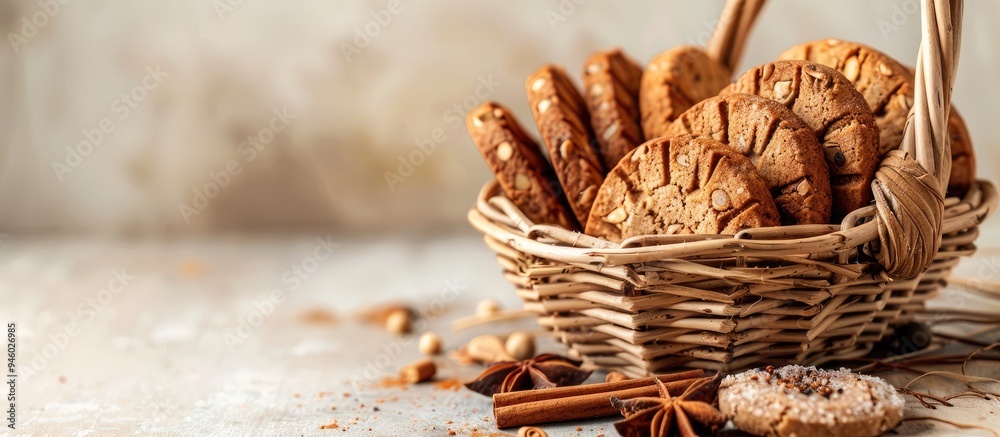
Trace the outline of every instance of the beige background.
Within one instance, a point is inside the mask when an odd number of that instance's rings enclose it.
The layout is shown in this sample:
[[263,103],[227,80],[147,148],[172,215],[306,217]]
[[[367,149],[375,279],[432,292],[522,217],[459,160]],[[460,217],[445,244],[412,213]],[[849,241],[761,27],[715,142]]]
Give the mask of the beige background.
[[[28,36],[23,22],[45,11],[37,0],[0,2],[0,96],[0,231],[17,234],[47,231],[126,235],[286,228],[386,232],[438,229],[467,230],[463,215],[489,173],[457,120],[454,105],[474,104],[480,78],[501,83],[492,93],[479,91],[527,115],[521,80],[546,60],[564,64],[574,73],[590,51],[620,45],[641,62],[674,44],[704,42],[723,1],[685,2],[660,0],[620,2],[585,1],[541,2],[401,1],[388,24],[347,60],[342,44],[354,41],[357,26],[371,26],[372,13],[388,8],[388,1],[342,2],[237,0],[156,2],[68,1],[50,18],[36,16],[37,33],[16,43],[11,35]],[[914,0],[816,2],[782,0],[769,3],[744,59],[744,68],[770,59],[792,43],[827,37],[854,39],[873,45],[912,64],[920,30]],[[954,99],[967,119],[977,143],[980,175],[996,180],[995,103],[999,98],[995,76],[1000,64],[994,45],[1000,38],[1000,1],[969,1],[967,5],[964,51]],[[115,129],[60,182],[52,165],[66,159],[66,148],[84,140],[84,132],[99,128],[102,118],[109,118]],[[269,124],[274,108],[285,108],[296,116],[251,162],[239,150],[239,142]],[[180,204],[192,205],[195,190],[204,186],[233,159],[241,170],[197,215],[182,216]],[[391,187],[384,175],[417,150],[415,140],[430,138],[437,128],[440,142],[406,178]],[[158,67],[168,74],[123,120],[115,99],[141,84],[148,68]]]

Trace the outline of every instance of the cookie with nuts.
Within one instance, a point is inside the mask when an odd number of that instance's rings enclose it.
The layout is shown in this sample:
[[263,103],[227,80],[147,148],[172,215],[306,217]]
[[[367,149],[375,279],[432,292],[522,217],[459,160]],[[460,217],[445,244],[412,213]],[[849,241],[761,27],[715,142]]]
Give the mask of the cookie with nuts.
[[658,54],[650,60],[642,77],[639,94],[639,101],[643,131],[647,139],[661,137],[677,117],[693,105],[707,98],[713,97],[730,83],[731,72],[713,59],[702,48],[695,46],[680,46]]
[[913,104],[914,94],[914,77],[909,68],[884,53],[863,44],[835,39],[808,42],[791,47],[778,56],[779,60],[804,60],[824,65],[838,70],[850,81],[863,96],[874,116],[879,129],[880,139],[879,157],[883,157],[890,151],[898,148],[902,139],[908,114]]
[[585,62],[583,72],[584,96],[590,115],[591,124],[605,168],[612,168],[630,151],[643,142],[643,136],[641,131],[638,95],[642,72],[642,68],[618,49],[593,53]]
[[748,94],[731,94],[704,100],[683,113],[666,132],[666,136],[685,134],[708,137],[727,145],[733,150],[749,158],[765,181],[777,207],[783,225],[829,223],[832,203],[829,174],[823,153],[812,129],[789,109],[770,99]]
[[881,378],[854,373],[846,369],[830,370],[791,365],[779,368],[756,369],[728,376],[722,380],[718,394],[719,409],[741,430],[756,435],[781,436],[878,436],[894,428],[901,422],[905,401],[894,387]]
[[565,202],[553,171],[537,144],[528,136],[508,109],[495,102],[486,102],[473,110],[466,116],[466,125],[471,137],[496,177],[505,194],[530,220],[540,224],[555,224],[571,230],[579,229]]
[[639,235],[696,233],[701,234],[734,234],[744,229],[780,225],[778,211],[764,181],[748,158],[709,138],[682,135],[648,141],[626,155],[610,173],[599,191],[586,228],[587,234],[616,242]]
[[[838,70],[849,80],[864,97],[872,112],[879,128],[880,144],[879,157],[884,157],[889,151],[897,149],[901,142],[909,112],[913,104],[915,80],[913,69],[899,62],[887,54],[864,44],[836,39],[827,39],[799,44],[788,49],[778,56],[782,60],[804,60],[818,63]],[[952,170],[947,196],[963,196],[975,180],[975,160],[970,136],[963,120],[953,107],[948,122],[952,143]]]
[[533,115],[549,155],[550,160],[572,210],[581,226],[585,227],[590,210],[599,188],[603,182],[606,171],[594,143],[586,104],[578,91],[564,71],[557,66],[545,65],[527,78],[526,90]]
[[824,152],[830,175],[833,200],[833,220],[839,220],[856,209],[868,205],[872,198],[870,185],[879,162],[879,131],[872,113],[863,97],[842,73],[820,64],[803,61],[778,61],[756,67],[743,74],[732,84],[721,91],[720,95],[740,93],[759,95],[779,102],[793,111],[815,132]]

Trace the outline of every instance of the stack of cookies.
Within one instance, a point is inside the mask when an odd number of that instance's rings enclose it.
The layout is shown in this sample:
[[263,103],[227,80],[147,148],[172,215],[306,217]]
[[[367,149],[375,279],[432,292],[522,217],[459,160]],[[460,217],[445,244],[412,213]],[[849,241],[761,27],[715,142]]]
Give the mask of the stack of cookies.
[[[732,80],[733,73],[696,46],[681,46],[656,55],[644,69],[618,49],[595,53],[584,62],[582,92],[563,68],[546,64],[526,80],[527,97],[543,146],[538,145],[505,106],[490,101],[473,110],[465,120],[471,136],[495,175],[505,195],[534,223],[556,225],[616,242],[640,235],[673,234],[734,234],[744,229],[785,225],[834,223],[872,201],[871,181],[882,157],[898,148],[914,95],[913,70],[875,49],[860,44],[830,39],[798,45],[782,53],[777,61],[755,67]],[[953,160],[949,196],[963,196],[976,177],[971,140],[962,118],[953,109],[949,123]]]

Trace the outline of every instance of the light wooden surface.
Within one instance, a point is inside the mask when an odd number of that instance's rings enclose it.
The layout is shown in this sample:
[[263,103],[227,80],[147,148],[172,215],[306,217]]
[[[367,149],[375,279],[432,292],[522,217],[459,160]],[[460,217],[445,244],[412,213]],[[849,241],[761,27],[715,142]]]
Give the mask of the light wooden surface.
[[[17,321],[19,338],[18,434],[88,436],[134,434],[181,435],[446,435],[449,429],[460,435],[495,434],[489,399],[463,389],[455,391],[424,385],[403,389],[380,383],[418,356],[415,338],[396,339],[381,328],[356,322],[350,314],[379,302],[402,299],[429,313],[427,328],[443,335],[447,349],[485,332],[504,333],[518,328],[535,329],[530,320],[451,333],[447,327],[451,320],[471,314],[476,303],[486,297],[496,298],[509,309],[520,305],[488,250],[478,237],[465,234],[421,240],[390,237],[368,240],[337,236],[322,238],[336,245],[325,260],[308,261],[326,249],[311,236],[134,242],[75,238],[8,238],[0,242],[0,322]],[[908,396],[908,415],[935,415],[1000,430],[1000,400],[955,399],[956,407],[926,410]],[[984,251],[958,268],[961,276],[1000,280],[1000,252]],[[552,435],[616,435],[610,419],[543,427]],[[951,435],[959,431],[946,425],[912,421],[896,430],[903,435]],[[460,366],[442,357],[439,378],[469,379],[481,369]],[[267,317],[255,316],[255,303],[265,301],[276,288],[287,296]],[[981,308],[981,302],[951,289],[939,300],[942,304]],[[117,271],[133,277],[120,293],[102,293]],[[239,336],[240,321],[248,319],[259,326]],[[897,384],[912,376],[904,373],[890,373],[886,376]],[[1000,369],[977,365],[973,369],[1000,377]],[[308,317],[310,313],[337,317],[333,322]],[[932,389],[944,392],[954,387],[937,382]],[[320,426],[336,420],[338,429],[320,430]],[[559,346],[546,341],[541,349],[559,351]],[[78,328],[67,331],[66,324],[76,319]],[[58,352],[45,361],[45,349]],[[88,312],[90,301],[102,311]]]

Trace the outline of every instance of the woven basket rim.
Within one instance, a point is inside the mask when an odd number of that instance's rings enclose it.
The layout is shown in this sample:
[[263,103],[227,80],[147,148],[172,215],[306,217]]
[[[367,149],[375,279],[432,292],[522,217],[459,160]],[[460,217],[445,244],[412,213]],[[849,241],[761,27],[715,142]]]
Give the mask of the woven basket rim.
[[[857,210],[846,217],[841,224],[817,225],[790,225],[746,230],[734,235],[698,234],[664,236],[654,235],[633,238],[618,244],[552,225],[534,224],[502,193],[496,179],[491,179],[482,188],[473,207],[467,217],[471,225],[481,233],[532,255],[567,262],[622,265],[668,259],[682,259],[729,254],[733,256],[766,256],[797,255],[821,252],[845,252],[878,241],[876,223],[871,220],[875,207],[871,205]],[[951,197],[945,200],[945,214],[941,233],[945,235],[978,226],[992,215],[999,198],[995,187],[990,181],[979,179],[964,198]],[[650,244],[631,244],[644,239]],[[794,238],[783,238],[788,235],[798,236]]]

